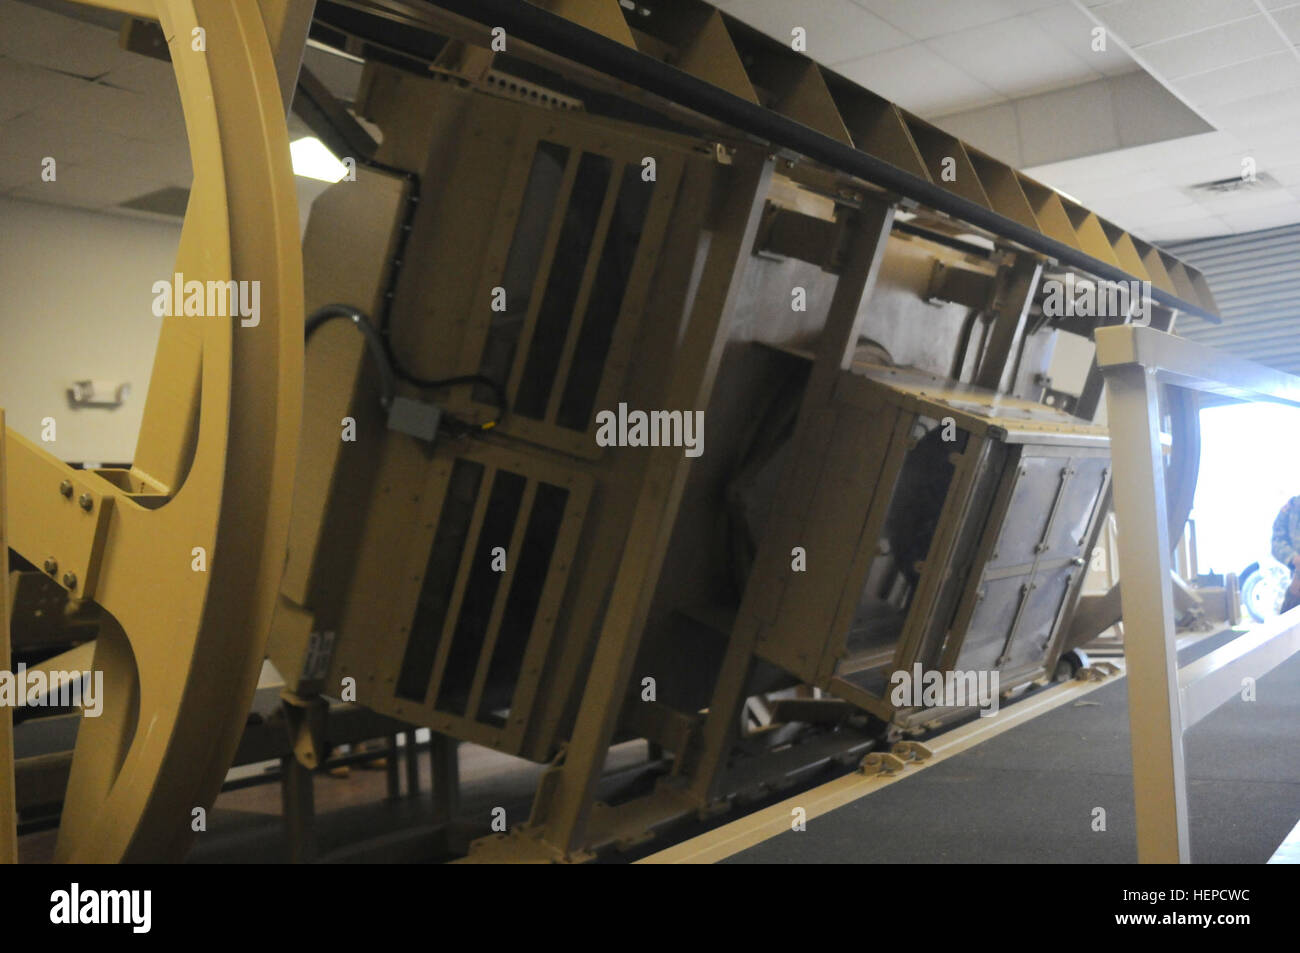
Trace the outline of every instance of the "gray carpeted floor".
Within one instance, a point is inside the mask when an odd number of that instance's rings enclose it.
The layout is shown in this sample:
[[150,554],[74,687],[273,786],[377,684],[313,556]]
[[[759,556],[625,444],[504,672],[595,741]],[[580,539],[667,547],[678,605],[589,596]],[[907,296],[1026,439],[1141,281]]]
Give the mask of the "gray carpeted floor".
[[[903,863],[907,862],[1128,863],[1137,861],[1125,679],[1111,684],[862,799],[807,822],[807,831],[784,833],[728,859],[729,863]],[[1236,697],[1193,728],[1185,737],[1192,858],[1197,863],[1265,863],[1300,818],[1300,658],[1298,654],[1259,681],[1254,703]],[[1232,633],[1221,633],[1180,653],[1182,665],[1230,639]],[[1096,807],[1105,809],[1106,831],[1092,830]]]

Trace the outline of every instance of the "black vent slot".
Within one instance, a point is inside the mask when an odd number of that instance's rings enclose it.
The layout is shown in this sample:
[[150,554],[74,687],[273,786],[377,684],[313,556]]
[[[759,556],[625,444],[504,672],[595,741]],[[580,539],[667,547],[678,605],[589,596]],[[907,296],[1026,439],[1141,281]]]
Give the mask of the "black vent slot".
[[580,288],[587,261],[592,249],[593,238],[612,172],[612,162],[608,157],[585,152],[580,160],[573,189],[532,338],[527,358],[514,402],[513,413],[536,419],[544,418]]
[[568,489],[539,482],[517,562],[511,569],[513,576],[499,634],[487,678],[487,686],[478,714],[479,719],[487,717],[491,711],[509,706],[531,635],[569,497]]
[[606,359],[622,305],[624,294],[636,257],[654,185],[641,179],[641,166],[629,164],[625,169],[611,223],[601,254],[592,291],[559,407],[556,422],[563,427],[584,433],[589,427]]
[[428,562],[397,683],[396,696],[421,703],[426,699],[439,644],[482,481],[484,467],[480,463],[459,459],[454,463]]
[[[568,147],[544,141],[539,143],[534,155],[501,280],[501,287],[505,289],[505,312],[491,312],[491,322],[478,372],[504,385],[508,381],[536,283],[538,267],[554,215],[569,154]],[[476,383],[473,393],[474,400],[493,404],[496,399],[491,388]]]
[[527,479],[519,474],[498,469],[494,478],[481,531],[479,535],[454,632],[446,667],[442,676],[435,706],[440,710],[463,714],[496,597],[504,573],[493,568],[492,550],[498,546],[507,550],[507,561],[512,557],[508,551]]

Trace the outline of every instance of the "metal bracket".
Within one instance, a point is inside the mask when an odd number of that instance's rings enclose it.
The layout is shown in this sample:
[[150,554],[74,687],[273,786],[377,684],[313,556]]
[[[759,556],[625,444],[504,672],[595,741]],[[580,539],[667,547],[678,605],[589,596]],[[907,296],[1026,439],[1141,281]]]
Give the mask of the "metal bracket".
[[864,757],[858,769],[859,773],[866,775],[890,775],[898,773],[904,770],[906,763],[900,758],[893,754],[885,752],[872,752]]
[[303,697],[286,690],[281,693],[282,708],[295,759],[305,768],[315,771],[328,757],[331,747],[326,739],[326,728],[329,702],[320,697]]
[[891,749],[892,754],[905,762],[918,763],[932,758],[934,753],[927,745],[916,741],[904,740],[894,744]]
[[1092,664],[1080,669],[1076,675],[1076,679],[1083,681],[1103,681],[1109,677],[1119,674],[1119,668],[1112,663],[1104,661],[1097,661]]

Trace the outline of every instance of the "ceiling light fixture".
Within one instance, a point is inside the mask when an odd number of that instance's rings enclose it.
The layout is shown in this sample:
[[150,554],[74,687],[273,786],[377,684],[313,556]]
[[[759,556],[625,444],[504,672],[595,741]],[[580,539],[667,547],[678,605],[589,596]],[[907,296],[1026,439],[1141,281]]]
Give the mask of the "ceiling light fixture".
[[316,137],[303,137],[290,144],[293,171],[296,175],[331,183],[339,182],[347,173],[347,167]]

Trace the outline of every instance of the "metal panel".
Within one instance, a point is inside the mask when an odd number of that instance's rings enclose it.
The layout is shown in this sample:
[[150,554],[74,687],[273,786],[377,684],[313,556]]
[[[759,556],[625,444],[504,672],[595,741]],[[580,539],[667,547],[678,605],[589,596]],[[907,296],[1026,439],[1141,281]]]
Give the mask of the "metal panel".
[[1183,729],[1228,696],[1229,679],[1262,675],[1295,649],[1293,610],[1272,626],[1239,639],[1180,671],[1177,661],[1168,523],[1160,516],[1167,511],[1158,386],[1163,382],[1250,399],[1300,404],[1300,379],[1238,358],[1224,357],[1213,350],[1149,328],[1124,326],[1098,329],[1098,362],[1107,375],[1109,414],[1116,467],[1115,498],[1119,532],[1120,568],[1125,581],[1123,604],[1139,858],[1141,862],[1186,862],[1190,859],[1183,743]]
[[952,629],[965,641],[949,644],[946,664],[961,670],[999,669],[1003,674],[1003,687],[1029,673],[1041,672],[1055,661],[1060,624],[1082,577],[1084,561],[1107,485],[1110,460],[1098,451],[1079,450],[1077,457],[1044,447],[1024,446],[1018,463],[1012,460],[1005,475],[1010,484],[1010,503],[999,527],[996,508],[988,528],[998,536],[982,568],[972,601],[969,593]]
[[[470,447],[450,459],[438,460],[429,506],[437,515],[418,601],[401,631],[406,634],[402,655],[380,660],[379,682],[368,690],[365,702],[377,711],[461,737],[474,738],[512,752],[520,749],[555,629],[558,607],[569,581],[574,552],[582,530],[593,480],[560,464],[491,447]],[[337,674],[370,675],[376,666],[367,663],[367,646],[351,646],[338,653]],[[505,569],[493,568],[493,548],[504,549]]]
[[[17,863],[16,809],[14,765],[13,728],[12,711],[0,709],[0,863]],[[4,411],[0,408],[0,670],[9,670],[11,666],[10,648],[8,551],[6,531],[5,476],[5,440]]]
[[[830,116],[845,102],[844,79],[825,69],[817,70],[831,96],[828,104],[818,84],[811,113],[805,100],[797,110],[779,94],[780,78],[770,65],[797,56],[783,42],[763,36],[725,13],[720,18],[710,5],[694,0],[646,0],[623,11],[634,31],[635,48],[585,29],[583,20],[556,16],[537,6],[496,0],[440,0],[435,7],[408,12],[412,22],[424,21],[438,31],[446,31],[448,21],[472,34],[477,26],[503,26],[509,34],[540,50],[544,59],[567,58],[587,75],[601,71],[679,105],[859,177],[1109,280],[1129,280],[1113,248],[1104,249],[1104,258],[1093,257],[1084,246],[1096,242],[1100,251],[1112,239],[1099,220],[1089,227],[1090,242],[1081,241],[1054,192],[1020,175],[1019,181],[1034,208],[1037,227],[1026,224],[1022,215],[1008,217],[990,203],[962,143],[910,116],[901,116],[928,166],[945,157],[955,160],[958,175],[940,177],[879,158],[881,152],[911,160],[911,149],[901,149],[895,134],[884,148],[863,141],[856,115]],[[1154,296],[1163,304],[1213,317],[1214,302],[1203,299],[1191,276],[1177,283],[1155,280]],[[702,55],[700,39],[708,37],[710,56]],[[745,73],[746,83],[735,69],[737,58]],[[847,129],[855,145],[844,141]],[[673,67],[684,60],[686,69]]]
[[[575,121],[558,126],[526,107],[488,100],[478,107],[477,113],[499,113],[510,121],[483,126],[479,143],[512,155],[474,300],[485,310],[497,287],[505,291],[504,312],[491,307],[491,321],[469,322],[464,335],[460,363],[506,384],[510,410],[498,431],[578,456],[596,459],[605,454],[592,438],[595,408],[609,406],[627,370],[631,343],[672,211],[686,156],[678,144],[622,134],[615,124]],[[491,393],[480,385],[449,398],[448,407],[459,413],[476,401],[481,412],[492,414]],[[465,189],[484,179],[481,167],[470,158],[460,162],[449,190]],[[655,176],[647,182],[642,159],[655,158]]]
[[1300,372],[1300,224],[1257,232],[1174,244],[1168,247],[1187,262],[1200,269],[1219,304],[1224,321],[1221,325],[1212,324],[1190,314],[1179,319],[1178,333],[1191,340],[1295,374]]

